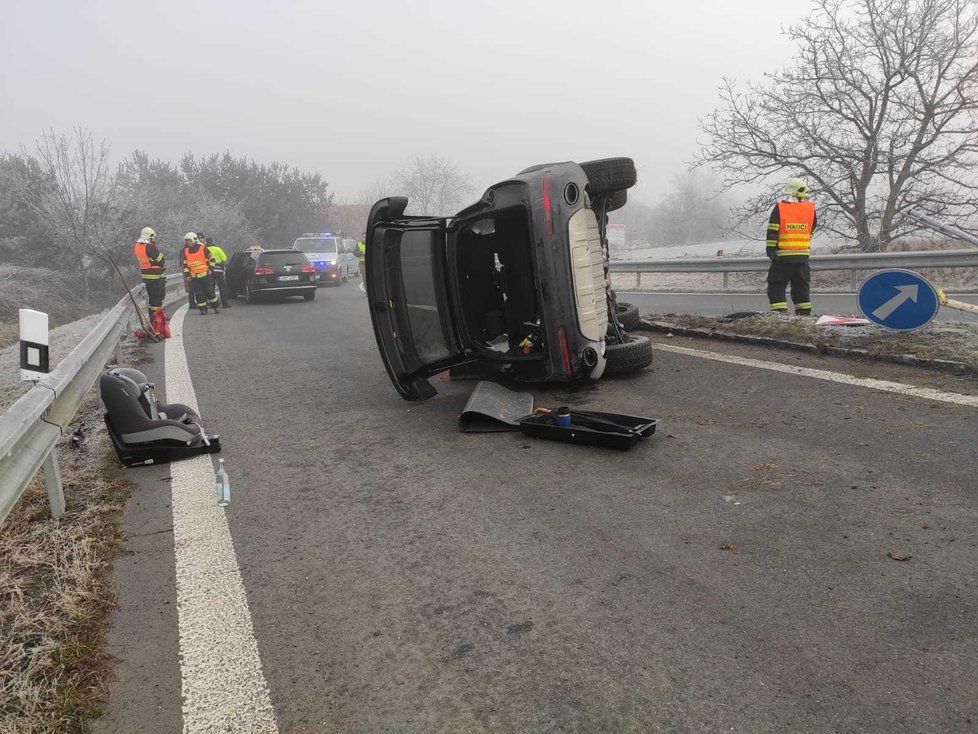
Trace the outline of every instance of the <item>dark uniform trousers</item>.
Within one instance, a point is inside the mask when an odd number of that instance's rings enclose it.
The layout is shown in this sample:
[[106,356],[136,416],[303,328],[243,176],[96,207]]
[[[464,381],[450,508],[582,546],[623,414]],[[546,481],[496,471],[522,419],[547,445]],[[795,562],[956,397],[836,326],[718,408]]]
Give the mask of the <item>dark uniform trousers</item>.
[[229,306],[228,289],[225,270],[222,266],[219,265],[212,270],[212,274],[216,288],[219,293],[222,306],[226,308]]
[[790,283],[792,300],[794,304],[807,304],[810,309],[810,284],[811,278],[809,260],[808,256],[787,256],[774,259],[769,269],[767,280],[767,294],[771,305],[784,303],[784,310],[787,310],[786,297],[786,290]]
[[214,290],[214,279],[211,274],[208,274],[197,277],[190,277],[191,292],[191,296],[197,308],[205,310],[209,306],[216,306],[217,301]]
[[166,284],[165,278],[144,278],[143,282],[145,286],[147,294],[150,314],[162,307],[165,298]]

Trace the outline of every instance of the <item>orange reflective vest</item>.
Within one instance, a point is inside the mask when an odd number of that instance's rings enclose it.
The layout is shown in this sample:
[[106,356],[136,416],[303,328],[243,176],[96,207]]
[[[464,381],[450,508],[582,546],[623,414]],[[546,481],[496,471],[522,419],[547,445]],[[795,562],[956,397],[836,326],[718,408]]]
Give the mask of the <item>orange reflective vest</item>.
[[159,279],[163,277],[164,273],[164,267],[162,266],[163,256],[160,252],[155,260],[150,259],[147,253],[148,242],[138,241],[134,245],[134,253],[140,267],[141,275],[144,279]]
[[809,256],[811,236],[815,218],[815,204],[810,201],[783,201],[778,203],[780,225],[777,244],[778,257],[795,256]]
[[191,277],[200,277],[208,274],[209,268],[207,248],[202,245],[198,247],[196,252],[192,252],[189,248],[184,248],[184,267],[189,273]]

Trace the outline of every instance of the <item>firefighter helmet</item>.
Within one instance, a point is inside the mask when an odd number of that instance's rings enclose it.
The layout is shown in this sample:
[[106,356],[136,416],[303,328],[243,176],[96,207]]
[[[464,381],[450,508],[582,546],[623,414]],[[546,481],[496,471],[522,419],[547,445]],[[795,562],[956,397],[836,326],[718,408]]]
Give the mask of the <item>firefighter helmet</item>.
[[806,180],[799,178],[790,178],[787,182],[784,190],[787,195],[792,196],[800,200],[807,199],[808,197],[808,186]]
[[156,232],[152,228],[148,227],[144,227],[141,231],[140,235],[141,239],[150,240],[150,241],[155,240]]
[[184,241],[189,241],[195,244],[198,242],[198,236],[193,232],[189,232],[184,235]]

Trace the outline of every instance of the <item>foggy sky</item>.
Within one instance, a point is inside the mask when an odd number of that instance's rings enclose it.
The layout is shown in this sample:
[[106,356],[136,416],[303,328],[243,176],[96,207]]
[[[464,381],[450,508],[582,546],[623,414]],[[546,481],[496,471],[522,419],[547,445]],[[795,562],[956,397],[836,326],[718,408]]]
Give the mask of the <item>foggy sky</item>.
[[534,163],[626,155],[635,158],[641,182],[632,197],[652,202],[669,190],[669,181],[697,151],[697,119],[717,106],[716,88],[724,75],[746,82],[789,63],[795,47],[778,32],[810,11],[807,3],[761,0],[742,2],[607,0],[596,2],[526,0],[472,3],[461,0],[405,2],[310,0],[260,3],[243,0],[140,2],[41,0],[2,0],[0,31],[0,150],[13,151],[33,142],[43,127],[66,133],[78,125],[111,142],[116,160],[138,148],[174,162],[185,152],[200,154],[226,151],[265,162],[277,160],[323,174],[340,202],[351,198],[416,155],[443,155],[468,172],[479,189]]

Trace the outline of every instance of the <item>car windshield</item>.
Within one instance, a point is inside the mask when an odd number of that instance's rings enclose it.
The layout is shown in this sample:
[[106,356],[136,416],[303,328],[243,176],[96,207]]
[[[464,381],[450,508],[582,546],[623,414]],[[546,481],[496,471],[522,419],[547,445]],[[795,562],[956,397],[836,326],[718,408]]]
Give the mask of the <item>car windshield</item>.
[[337,253],[336,241],[332,238],[301,238],[295,241],[294,247],[299,250],[306,253]]
[[308,259],[298,252],[275,252],[269,253],[262,253],[259,265],[266,266],[304,265],[308,264]]

